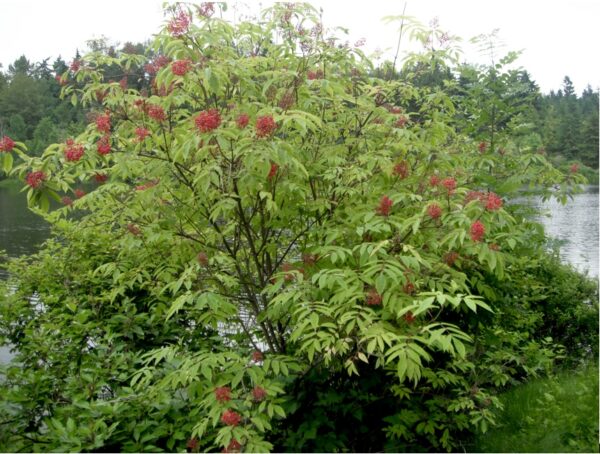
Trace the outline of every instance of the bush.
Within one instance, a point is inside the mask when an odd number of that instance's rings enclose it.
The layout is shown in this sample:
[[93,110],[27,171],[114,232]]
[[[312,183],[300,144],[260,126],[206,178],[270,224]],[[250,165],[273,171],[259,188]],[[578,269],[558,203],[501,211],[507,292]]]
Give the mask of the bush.
[[[2,159],[8,172],[14,155],[22,160],[12,171],[29,185],[28,199],[53,225],[54,237],[38,255],[11,262],[12,290],[1,295],[0,335],[17,350],[15,360],[6,367],[2,391],[0,447],[13,450],[204,451],[333,450],[454,450],[464,437],[493,425],[499,402],[495,395],[503,386],[549,370],[561,349],[538,336],[540,315],[522,301],[511,301],[506,284],[525,292],[524,258],[540,254],[542,243],[535,240],[535,228],[502,204],[521,184],[562,184],[561,197],[583,178],[555,170],[540,154],[498,153],[455,131],[452,99],[441,90],[372,77],[373,66],[358,49],[341,46],[322,27],[314,9],[306,5],[277,5],[265,12],[264,21],[233,26],[212,16],[215,3],[189,10],[179,6],[153,46],[160,55],[148,63],[144,56],[91,54],[65,72],[63,94],[95,111],[82,135],[48,147],[42,157],[29,157],[19,142]],[[120,67],[129,77],[120,83],[106,80],[102,69]],[[138,77],[149,89],[128,88],[127,80]],[[65,205],[49,212],[52,197]]]

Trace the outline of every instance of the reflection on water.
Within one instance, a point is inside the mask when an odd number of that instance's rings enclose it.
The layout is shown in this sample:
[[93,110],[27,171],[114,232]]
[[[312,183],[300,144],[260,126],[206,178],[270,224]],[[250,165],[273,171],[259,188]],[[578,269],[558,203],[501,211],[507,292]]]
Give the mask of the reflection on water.
[[554,199],[542,202],[540,198],[529,198],[529,203],[535,207],[541,209],[542,213],[535,218],[544,225],[545,231],[548,236],[559,241],[561,259],[565,262],[572,264],[581,271],[587,271],[591,277],[599,277],[599,201],[598,186],[586,186],[584,192],[575,196],[564,205]]

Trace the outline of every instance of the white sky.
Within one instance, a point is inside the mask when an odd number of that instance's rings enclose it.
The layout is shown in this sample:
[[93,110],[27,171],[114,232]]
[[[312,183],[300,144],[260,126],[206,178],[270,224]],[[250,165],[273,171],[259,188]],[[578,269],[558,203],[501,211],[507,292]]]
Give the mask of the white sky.
[[[543,92],[560,89],[564,75],[569,75],[579,94],[588,83],[596,90],[600,85],[600,60],[599,56],[600,0],[407,0],[406,13],[427,25],[436,16],[442,28],[463,38],[467,61],[487,63],[486,58],[469,51],[466,41],[476,35],[500,29],[499,35],[505,46],[503,50],[525,50],[517,63],[528,70]],[[47,57],[53,59],[60,54],[67,61],[71,60],[77,48],[84,50],[86,40],[104,35],[113,42],[144,41],[159,29],[163,20],[162,11],[163,0],[21,0],[0,0],[0,62],[5,68],[23,53],[32,61],[39,61]],[[325,27],[340,25],[350,29],[350,43],[362,37],[367,39],[366,50],[389,49],[388,55],[392,55],[396,45],[398,24],[384,25],[380,18],[389,15],[401,15],[406,0],[315,1],[312,3],[323,7]],[[245,1],[247,5],[257,6],[259,2]],[[403,48],[407,48],[408,42],[403,40]]]

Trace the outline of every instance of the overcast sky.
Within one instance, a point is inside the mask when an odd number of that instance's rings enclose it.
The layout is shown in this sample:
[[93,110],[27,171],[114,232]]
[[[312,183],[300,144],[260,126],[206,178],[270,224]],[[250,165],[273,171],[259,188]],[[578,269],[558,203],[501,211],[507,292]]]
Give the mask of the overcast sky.
[[[599,54],[600,0],[406,0],[406,13],[427,25],[436,16],[442,28],[465,39],[465,59],[485,63],[487,59],[471,50],[466,41],[473,36],[499,29],[499,36],[504,44],[503,51],[524,50],[517,64],[528,70],[543,92],[560,89],[564,75],[570,75],[578,94],[589,84],[596,90],[600,85],[600,63]],[[157,31],[163,22],[162,7],[163,0],[70,0],[0,0],[0,62],[5,68],[23,53],[33,62],[60,55],[69,62],[77,49],[85,49],[85,41],[103,35],[115,42],[144,41]],[[384,25],[380,18],[390,15],[401,15],[405,1],[366,0],[362,1],[316,1],[312,3],[323,7],[325,26],[339,25],[350,28],[350,43],[360,38],[366,38],[366,51],[372,51],[378,48],[392,55],[397,39],[398,24]],[[256,7],[259,3],[246,0],[245,4]]]

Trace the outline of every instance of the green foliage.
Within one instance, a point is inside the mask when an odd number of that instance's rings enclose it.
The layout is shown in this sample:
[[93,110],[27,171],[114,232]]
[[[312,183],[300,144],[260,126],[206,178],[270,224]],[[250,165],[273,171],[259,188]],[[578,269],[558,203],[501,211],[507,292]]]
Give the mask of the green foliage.
[[[478,138],[465,135],[453,98],[440,87],[416,87],[406,80],[382,80],[359,49],[339,46],[319,22],[318,12],[308,5],[277,4],[257,23],[229,24],[211,15],[212,3],[194,8],[196,21],[188,27],[186,6],[175,7],[173,20],[155,37],[150,58],[135,52],[114,53],[100,46],[64,75],[62,97],[91,110],[90,123],[72,142],[49,145],[40,157],[29,156],[21,142],[3,156],[5,171],[26,180],[29,204],[53,225],[54,236],[36,256],[10,261],[11,281],[0,295],[0,334],[4,343],[15,346],[15,360],[3,369],[0,447],[26,451],[106,451],[311,450],[456,450],[472,432],[486,432],[495,422],[500,403],[495,395],[503,387],[549,371],[564,349],[548,339],[548,329],[571,334],[570,350],[579,343],[569,325],[544,326],[543,310],[513,295],[527,294],[528,259],[542,253],[543,239],[515,208],[502,203],[523,185],[560,185],[555,197],[564,198],[585,180],[579,175],[559,172],[543,156],[522,150],[504,154],[479,149]],[[118,74],[135,74],[138,82],[112,79]],[[450,54],[434,54],[442,66]],[[158,69],[159,55],[172,60]],[[572,297],[587,297],[587,286]]]
[[498,396],[504,407],[500,417],[502,424],[484,436],[479,437],[473,450],[477,452],[598,452],[598,365],[590,365],[575,373],[569,370],[549,378],[537,380]]

